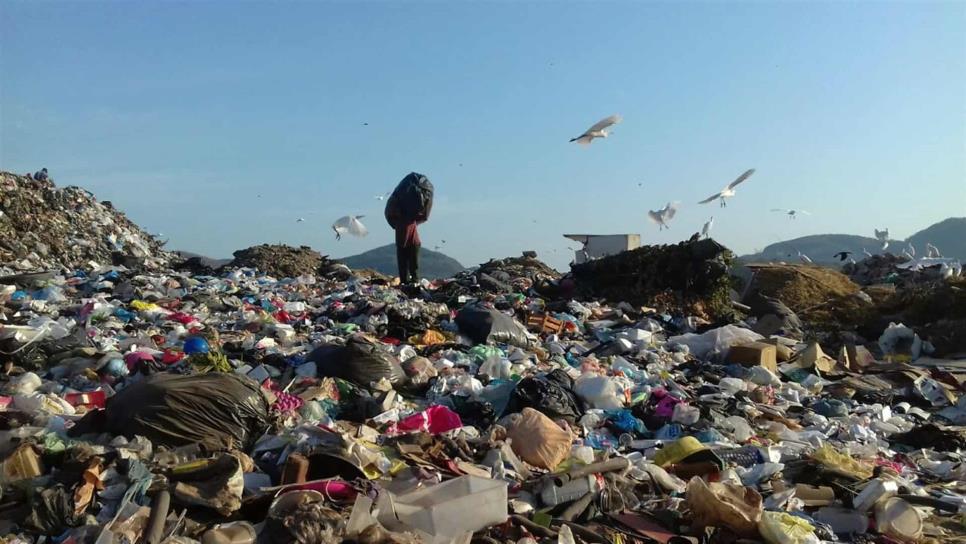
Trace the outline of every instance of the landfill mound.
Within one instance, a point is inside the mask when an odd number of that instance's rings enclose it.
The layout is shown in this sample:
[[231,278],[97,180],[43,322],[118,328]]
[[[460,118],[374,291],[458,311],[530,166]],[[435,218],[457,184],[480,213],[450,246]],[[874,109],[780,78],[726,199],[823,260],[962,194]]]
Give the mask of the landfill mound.
[[[78,272],[0,276],[0,532],[9,543],[61,542],[276,543],[288,542],[602,544],[617,542],[787,543],[952,541],[961,533],[966,491],[966,375],[961,361],[942,359],[927,335],[938,322],[964,320],[964,279],[926,280],[923,272],[872,297],[838,272],[795,266],[757,268],[750,285],[760,298],[739,321],[709,323],[702,315],[729,306],[728,250],[709,240],[643,248],[575,267],[573,277],[560,275],[533,256],[495,260],[450,279],[396,287],[380,276],[354,274],[308,248],[265,245],[239,251],[232,266],[217,270],[199,259],[180,270],[137,270],[116,266],[83,266]],[[813,305],[841,306],[852,300],[926,325],[888,323],[835,341],[796,333],[815,326]]]
[[843,274],[828,268],[812,265],[784,264],[748,265],[754,274],[747,289],[749,294],[758,293],[778,299],[797,312],[804,312],[813,307],[854,295],[860,291],[860,287]]
[[233,260],[226,266],[230,268],[252,268],[278,278],[293,277],[318,274],[325,260],[321,254],[307,246],[294,247],[281,244],[262,244],[233,252]]
[[0,267],[15,271],[31,271],[57,269],[76,269],[86,267],[92,262],[104,265],[119,264],[137,266],[160,267],[169,259],[159,241],[144,231],[108,202],[98,202],[90,192],[75,186],[59,188],[51,181],[41,181],[7,172],[0,172]]
[[[842,267],[842,272],[848,276],[854,282],[863,286],[886,282],[895,283],[901,276],[896,266],[910,261],[906,256],[885,253],[868,257],[855,263],[848,263]],[[911,272],[906,276],[912,276]]]
[[588,296],[655,306],[664,309],[690,309],[709,317],[722,316],[730,310],[730,289],[729,270],[733,255],[727,248],[711,239],[658,246],[647,246],[573,266],[572,270],[581,292]]

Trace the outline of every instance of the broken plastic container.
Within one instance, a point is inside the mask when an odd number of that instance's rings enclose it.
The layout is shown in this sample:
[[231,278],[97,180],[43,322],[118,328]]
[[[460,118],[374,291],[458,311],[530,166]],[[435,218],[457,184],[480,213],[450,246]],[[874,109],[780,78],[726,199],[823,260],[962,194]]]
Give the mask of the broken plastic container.
[[592,474],[585,477],[574,479],[562,485],[556,485],[555,480],[551,479],[541,492],[541,499],[546,506],[553,506],[576,500],[582,497],[588,493],[597,490],[597,480]]
[[858,495],[853,500],[853,507],[860,512],[867,512],[878,502],[883,499],[894,495],[898,493],[898,485],[895,481],[879,479],[874,479],[868,483]]
[[894,497],[878,502],[875,509],[876,531],[902,542],[915,542],[922,536],[923,526],[922,517],[916,509],[906,501],[900,498]]
[[380,496],[378,521],[389,530],[416,530],[428,536],[427,542],[442,544],[462,535],[504,522],[507,518],[507,482],[466,475],[443,483],[399,495],[386,492]]

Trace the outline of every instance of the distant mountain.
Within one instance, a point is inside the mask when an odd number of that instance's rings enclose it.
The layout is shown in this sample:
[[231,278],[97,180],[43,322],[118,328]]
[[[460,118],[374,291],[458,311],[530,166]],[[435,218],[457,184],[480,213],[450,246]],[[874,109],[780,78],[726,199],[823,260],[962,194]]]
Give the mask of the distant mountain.
[[918,251],[925,252],[925,243],[930,243],[937,247],[943,256],[957,258],[966,261],[966,217],[950,218],[933,225],[909,237],[906,242],[912,243]]
[[[387,275],[396,275],[398,270],[395,245],[390,244],[353,256],[337,259],[354,269],[372,269]],[[429,279],[446,278],[452,277],[466,268],[454,259],[444,254],[423,248],[420,253],[420,275]]]
[[[820,264],[842,264],[834,255],[842,251],[849,251],[853,253],[853,258],[858,261],[864,258],[863,248],[874,254],[881,252],[881,242],[873,238],[853,235],[839,234],[824,234],[807,236],[777,243],[766,246],[760,253],[742,256],[739,261],[746,262],[759,262],[776,261],[799,262],[798,252],[805,254],[814,262]],[[905,243],[901,241],[890,241],[890,247],[904,247]]]
[[177,250],[172,252],[185,260],[196,257],[199,258],[201,263],[212,268],[217,269],[230,263],[233,259],[220,259],[208,257],[200,254],[186,251]]
[[[864,248],[873,254],[881,253],[881,242],[870,237],[842,234],[824,234],[807,236],[768,245],[759,253],[742,256],[738,261],[747,263],[751,262],[778,261],[798,262],[798,252],[805,254],[817,264],[841,265],[841,262],[833,257],[836,253],[843,251],[851,251],[855,260],[862,260]],[[914,245],[918,255],[925,255],[925,242],[930,242],[938,248],[944,256],[966,260],[966,218],[950,218],[933,225],[917,233],[905,240],[890,240],[890,247],[885,251],[897,254],[910,243]]]

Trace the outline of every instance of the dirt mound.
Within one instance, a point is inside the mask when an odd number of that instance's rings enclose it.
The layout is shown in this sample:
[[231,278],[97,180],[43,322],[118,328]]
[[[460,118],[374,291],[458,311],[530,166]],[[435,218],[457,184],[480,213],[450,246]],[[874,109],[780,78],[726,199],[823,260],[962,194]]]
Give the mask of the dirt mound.
[[262,244],[233,252],[233,261],[227,266],[233,268],[253,268],[272,276],[279,278],[293,277],[318,274],[323,264],[328,262],[321,254],[307,246],[295,247],[279,244]]
[[855,295],[861,289],[845,275],[831,269],[812,265],[782,264],[763,264],[761,265],[748,265],[754,271],[748,293],[755,292],[778,299],[798,314],[809,308],[830,300]]
[[730,308],[730,282],[728,272],[733,256],[728,249],[712,240],[687,241],[672,245],[648,246],[573,266],[573,272],[580,290],[586,294],[611,300],[625,300],[633,304],[653,305],[661,309],[687,308],[694,313],[714,317],[724,315]]
[[164,265],[169,257],[158,240],[142,230],[108,202],[98,202],[90,192],[75,186],[57,188],[52,181],[38,181],[28,177],[0,171],[0,266],[15,270],[70,269],[88,267],[90,262],[101,264],[145,265],[152,268]]
[[779,300],[799,316],[808,332],[824,335],[844,331],[855,331],[868,322],[876,311],[874,303],[860,294],[860,287],[843,274],[832,269],[814,265],[794,264],[755,264],[747,266],[752,270],[752,276],[743,298],[743,302],[753,301],[758,294]]

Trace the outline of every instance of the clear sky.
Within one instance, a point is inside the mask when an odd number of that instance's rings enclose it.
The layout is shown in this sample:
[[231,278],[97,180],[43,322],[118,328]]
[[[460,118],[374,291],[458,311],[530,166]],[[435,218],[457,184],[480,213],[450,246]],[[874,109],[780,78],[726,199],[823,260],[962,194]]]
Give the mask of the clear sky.
[[[564,233],[641,233],[646,244],[686,239],[714,214],[714,236],[741,254],[800,235],[836,232],[870,235],[879,226],[901,239],[945,217],[966,215],[966,2],[745,2],[737,3],[553,2],[47,2],[0,0],[0,168],[21,172],[47,167],[59,185],[78,184],[118,206],[150,231],[164,233],[171,247],[220,257],[262,241],[307,244],[335,257],[353,254],[393,240],[375,196],[390,190],[410,170],[427,174],[437,187],[435,215],[421,231],[425,248],[446,242],[444,251],[468,265],[534,248],[557,267],[570,260]],[[567,142],[594,122],[615,112],[625,116],[612,137],[583,148]],[[370,237],[336,242],[328,225],[345,214],[366,214]],[[751,167],[758,169],[726,209],[696,204]],[[658,232],[645,216],[672,199],[683,203],[670,231]],[[814,214],[792,222],[768,209],[802,207]]]

